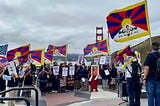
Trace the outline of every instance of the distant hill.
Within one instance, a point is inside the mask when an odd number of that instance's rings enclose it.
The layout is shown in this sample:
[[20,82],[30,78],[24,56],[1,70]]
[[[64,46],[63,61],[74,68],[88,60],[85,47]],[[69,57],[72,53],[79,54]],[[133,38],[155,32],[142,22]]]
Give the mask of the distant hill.
[[[151,52],[150,40],[148,37],[148,39],[130,48],[132,48],[132,49],[137,51],[140,52],[141,56],[141,58],[142,62],[141,60],[142,66],[148,53]],[[155,42],[160,42],[160,36],[154,36],[156,37],[151,37],[152,43]],[[118,51],[115,52],[111,54],[112,58],[112,61],[114,57],[117,52]]]
[[[78,61],[78,56],[80,55],[84,55],[82,54],[71,53],[67,55],[67,58],[58,56],[54,57],[53,56],[54,60],[67,61],[65,60],[70,61]],[[86,58],[87,61],[92,61],[92,58]]]
[[66,61],[64,60],[71,61],[77,61],[78,57],[80,54],[76,54],[72,53],[73,54],[69,54],[67,55],[67,59],[64,57],[57,56],[53,58],[55,59],[53,60],[57,60]]

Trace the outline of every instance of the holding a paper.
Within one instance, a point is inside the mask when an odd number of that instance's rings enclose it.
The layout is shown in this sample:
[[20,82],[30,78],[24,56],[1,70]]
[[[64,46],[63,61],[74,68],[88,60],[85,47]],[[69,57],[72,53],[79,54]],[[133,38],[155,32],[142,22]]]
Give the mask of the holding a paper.
[[99,66],[97,65],[92,65],[91,68],[91,76],[89,80],[91,81],[91,83],[90,87],[91,85],[90,89],[91,93],[95,88],[95,91],[99,92],[98,91],[98,80],[99,70]]
[[108,86],[108,81],[110,77],[109,65],[103,65],[101,71],[102,82],[102,86],[103,90],[107,90]]

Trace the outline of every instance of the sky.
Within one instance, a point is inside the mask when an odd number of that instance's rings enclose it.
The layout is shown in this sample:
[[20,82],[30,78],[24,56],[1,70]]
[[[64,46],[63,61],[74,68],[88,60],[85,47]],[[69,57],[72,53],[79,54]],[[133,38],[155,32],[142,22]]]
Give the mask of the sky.
[[[42,48],[46,50],[49,44],[59,46],[66,44],[68,44],[68,53],[74,53],[83,54],[83,49],[89,44],[96,43],[96,27],[103,27],[104,34],[104,38],[107,38],[108,34],[107,33],[106,16],[112,11],[116,9],[120,9],[125,7],[143,1],[141,0],[0,0],[0,40],[1,44],[8,44],[8,50],[16,48],[29,43],[31,44],[31,50]],[[149,19],[151,31],[151,36],[159,36],[160,34],[159,26],[160,22],[159,16],[160,18],[159,8],[160,4],[159,0],[148,0],[148,5]],[[132,46],[141,42],[150,37],[148,36],[126,42],[118,43],[109,38],[110,49],[112,53],[119,50],[124,48],[125,46],[129,44]]]

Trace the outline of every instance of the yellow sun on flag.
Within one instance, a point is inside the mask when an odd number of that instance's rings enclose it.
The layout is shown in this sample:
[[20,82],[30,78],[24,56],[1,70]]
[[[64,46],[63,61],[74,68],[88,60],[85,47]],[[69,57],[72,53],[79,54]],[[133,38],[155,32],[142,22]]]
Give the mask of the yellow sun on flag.
[[122,27],[126,26],[127,24],[132,25],[132,20],[130,18],[127,18],[123,19],[123,20],[121,24]]
[[57,53],[59,52],[58,49],[55,49],[54,52]]
[[15,55],[15,57],[20,57],[21,56],[21,52],[16,52]]
[[97,47],[93,47],[92,50],[93,51],[97,51],[99,49]]

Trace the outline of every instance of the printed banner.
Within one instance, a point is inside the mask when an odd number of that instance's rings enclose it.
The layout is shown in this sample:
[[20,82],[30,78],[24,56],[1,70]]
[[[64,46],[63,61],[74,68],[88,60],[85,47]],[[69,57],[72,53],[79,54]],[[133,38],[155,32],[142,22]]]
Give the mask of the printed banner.
[[104,55],[109,54],[108,40],[106,40],[108,39],[97,42],[96,43],[87,45],[84,49],[84,56],[87,57],[101,56]]
[[75,68],[76,67],[73,66],[69,67],[69,75],[75,75]]
[[68,69],[69,68],[66,67],[62,68],[62,76],[68,76]]
[[101,56],[100,59],[100,64],[105,64],[106,62],[106,56]]
[[55,75],[59,75],[59,66],[53,66],[53,74]]
[[122,9],[119,9],[115,10],[109,14],[106,18],[107,22],[108,30],[110,34],[112,39],[113,39],[117,42],[123,42],[139,38],[145,36],[150,35],[150,30],[148,18],[148,14],[146,5],[146,1],[145,1],[132,5]]

